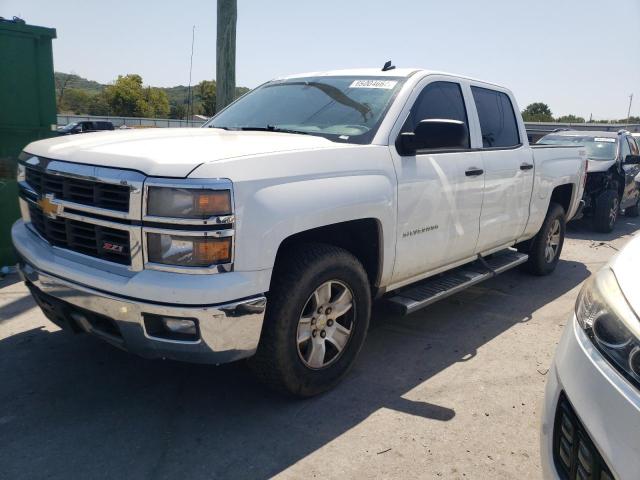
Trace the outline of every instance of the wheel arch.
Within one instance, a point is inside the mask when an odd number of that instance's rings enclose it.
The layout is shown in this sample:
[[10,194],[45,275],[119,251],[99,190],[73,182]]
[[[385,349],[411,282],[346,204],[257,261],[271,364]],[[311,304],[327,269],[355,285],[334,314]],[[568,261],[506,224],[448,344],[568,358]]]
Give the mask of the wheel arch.
[[384,255],[383,246],[383,226],[378,218],[364,218],[326,225],[295,233],[285,238],[280,244],[277,250],[274,267],[275,271],[287,254],[301,245],[317,243],[332,245],[346,250],[356,257],[362,264],[367,274],[372,290],[375,294],[380,285],[382,275]]

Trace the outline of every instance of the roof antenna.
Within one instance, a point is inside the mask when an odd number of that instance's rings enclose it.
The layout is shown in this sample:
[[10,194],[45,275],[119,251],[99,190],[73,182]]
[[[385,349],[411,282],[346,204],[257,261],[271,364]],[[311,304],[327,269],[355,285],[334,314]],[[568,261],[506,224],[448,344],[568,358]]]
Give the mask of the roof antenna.
[[391,59],[384,64],[382,71],[387,71],[395,69],[396,67],[393,65]]

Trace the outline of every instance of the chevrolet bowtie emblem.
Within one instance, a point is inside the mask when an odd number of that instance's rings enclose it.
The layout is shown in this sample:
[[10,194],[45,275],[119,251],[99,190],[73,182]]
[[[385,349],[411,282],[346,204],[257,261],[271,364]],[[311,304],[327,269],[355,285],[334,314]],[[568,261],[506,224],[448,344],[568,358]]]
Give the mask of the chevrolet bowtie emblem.
[[55,202],[54,196],[51,194],[47,194],[46,196],[39,199],[37,203],[40,207],[45,215],[52,219],[54,219],[63,212],[63,206]]

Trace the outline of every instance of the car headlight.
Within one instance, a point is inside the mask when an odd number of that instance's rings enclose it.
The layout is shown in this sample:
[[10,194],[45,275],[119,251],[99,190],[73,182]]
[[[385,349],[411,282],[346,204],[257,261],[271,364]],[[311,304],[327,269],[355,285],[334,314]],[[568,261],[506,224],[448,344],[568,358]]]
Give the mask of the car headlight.
[[147,195],[147,216],[193,219],[206,219],[210,217],[231,214],[232,209],[231,202],[231,195],[229,190],[215,190],[195,188],[149,187]]
[[598,349],[612,364],[615,368],[632,381],[640,384],[640,321],[629,305],[620,288],[613,272],[610,268],[603,268],[586,282],[577,299],[575,311],[578,323],[582,327]]
[[192,267],[208,267],[214,265],[231,263],[232,249],[232,237],[221,237],[197,236],[161,233],[147,233],[147,254],[149,262],[166,265]]

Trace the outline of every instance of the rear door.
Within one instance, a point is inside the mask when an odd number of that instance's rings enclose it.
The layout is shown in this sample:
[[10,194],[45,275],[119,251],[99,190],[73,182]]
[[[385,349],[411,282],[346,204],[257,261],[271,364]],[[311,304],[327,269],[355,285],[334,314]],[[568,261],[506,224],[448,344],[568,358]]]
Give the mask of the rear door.
[[485,173],[485,185],[482,209],[480,217],[480,230],[476,252],[482,252],[504,245],[517,239],[524,231],[528,218],[534,175],[534,165],[532,152],[526,141],[522,138],[514,103],[508,93],[497,88],[487,88],[483,85],[472,85],[471,89],[481,130],[482,156]]
[[[473,255],[478,236],[484,181],[482,173],[482,153],[473,149],[471,139],[478,137],[477,125],[469,123],[469,116],[466,106],[470,101],[470,92],[465,81],[443,76],[427,76],[416,86],[391,134],[390,147],[398,179],[398,225],[396,249],[396,258],[393,281],[397,282],[426,273]],[[469,131],[466,147],[443,151],[435,150],[418,152],[414,155],[401,156],[394,145],[399,134],[404,131],[413,131],[418,122],[425,119],[451,119],[465,122]]]

